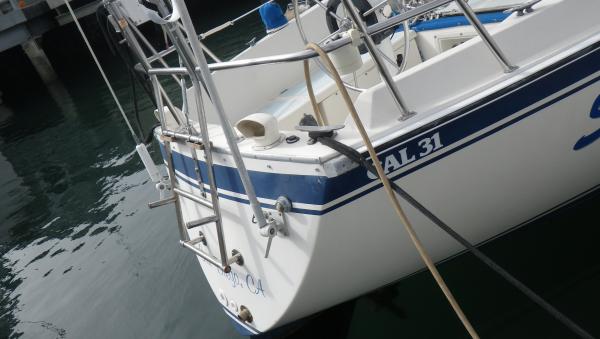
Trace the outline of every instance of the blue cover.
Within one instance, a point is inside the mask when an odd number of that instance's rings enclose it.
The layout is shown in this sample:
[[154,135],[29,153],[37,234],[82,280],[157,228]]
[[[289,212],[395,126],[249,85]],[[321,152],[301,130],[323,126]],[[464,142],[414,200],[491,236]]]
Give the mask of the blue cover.
[[288,20],[284,15],[279,5],[273,2],[269,2],[262,5],[259,9],[259,13],[264,24],[267,30],[272,30],[287,24]]
[[[457,15],[419,22],[411,25],[411,29],[417,32],[441,29],[452,27],[471,25],[463,15]],[[511,14],[500,11],[498,12],[492,12],[477,14],[478,19],[484,24],[495,23],[501,22]],[[403,26],[399,26],[397,30],[399,32],[403,30]]]

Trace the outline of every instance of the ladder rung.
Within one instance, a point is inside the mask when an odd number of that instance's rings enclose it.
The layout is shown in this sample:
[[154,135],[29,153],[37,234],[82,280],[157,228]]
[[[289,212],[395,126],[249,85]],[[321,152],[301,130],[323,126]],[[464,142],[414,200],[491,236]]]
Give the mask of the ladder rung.
[[191,241],[180,241],[181,244],[192,251],[197,255],[208,261],[211,264],[221,269],[225,272],[228,273],[231,271],[231,267],[229,265],[223,266],[214,258],[191,244]]
[[186,222],[186,229],[190,229],[208,224],[214,222],[218,221],[218,217],[214,215],[206,217],[202,218],[201,218],[197,220]]
[[204,243],[205,241],[205,236],[203,235],[198,236],[200,237],[187,241],[186,243],[192,246],[194,246],[199,243]]
[[201,198],[197,196],[192,193],[185,191],[179,188],[174,188],[174,192],[180,195],[181,196],[191,200],[195,202],[211,209],[213,209],[213,203],[205,199]]
[[174,196],[165,199],[153,202],[148,203],[148,207],[152,209],[158,207],[166,205],[175,201],[176,198]]

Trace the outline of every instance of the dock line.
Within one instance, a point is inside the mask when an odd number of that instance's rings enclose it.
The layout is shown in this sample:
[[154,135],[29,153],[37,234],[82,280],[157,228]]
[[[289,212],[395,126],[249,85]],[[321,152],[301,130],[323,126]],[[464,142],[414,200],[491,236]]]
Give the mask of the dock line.
[[[482,252],[424,206],[407,192],[394,182],[389,182],[396,193],[423,214],[437,226],[458,242],[482,262],[525,295],[529,299],[540,306],[544,310],[555,318],[566,327],[582,338],[590,339],[594,339],[594,337],[544,299]],[[353,148],[348,146],[329,137],[318,137],[317,140],[326,146],[332,148],[375,175],[378,175],[375,167]]]

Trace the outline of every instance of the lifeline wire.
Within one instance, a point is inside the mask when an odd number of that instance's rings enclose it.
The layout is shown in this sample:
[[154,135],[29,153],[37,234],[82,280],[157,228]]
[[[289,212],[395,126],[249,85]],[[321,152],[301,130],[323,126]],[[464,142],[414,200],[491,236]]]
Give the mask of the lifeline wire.
[[[464,313],[433,262],[417,235],[410,221],[401,206],[396,195],[391,186],[390,182],[385,173],[362,122],[346,89],[342,82],[340,76],[328,55],[317,45],[313,43],[308,43],[307,48],[314,50],[326,64],[327,67],[333,76],[339,91],[343,98],[354,122],[374,164],[380,179],[384,187],[389,199],[411,239],[419,254],[434,278],[439,287],[444,294],[458,317],[469,334],[474,339],[480,339],[478,334]],[[306,80],[310,81],[310,77]]]
[[135,133],[115,93],[107,77],[96,56],[79,22],[68,1],[69,0],[63,0],[69,11],[88,49],[94,60],[96,65],[104,80],[119,110],[128,127],[129,130],[136,144],[140,143],[139,137]]

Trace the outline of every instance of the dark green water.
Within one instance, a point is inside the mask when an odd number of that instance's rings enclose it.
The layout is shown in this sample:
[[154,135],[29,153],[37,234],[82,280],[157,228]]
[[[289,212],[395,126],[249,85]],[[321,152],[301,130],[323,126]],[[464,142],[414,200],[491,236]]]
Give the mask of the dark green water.
[[[5,101],[0,110],[0,337],[47,338],[239,338],[208,287],[195,258],[178,246],[174,212],[171,206],[149,211],[145,203],[158,197],[133,149],[133,144],[122,120],[73,27],[66,27],[45,38],[44,44],[63,83],[49,91],[43,87],[19,49],[1,55],[0,89]],[[484,251],[592,333],[600,337],[600,229],[597,217],[600,195],[596,194],[483,247]],[[318,335],[331,338],[466,338],[465,332],[427,273],[421,273],[392,286],[336,307],[310,321],[289,337],[302,338]],[[572,338],[571,333],[469,255],[464,255],[441,265],[440,270],[483,338]],[[220,37],[207,42],[222,56],[230,56],[239,50],[239,45],[262,33],[262,28],[254,16]],[[86,24],[116,89],[129,112],[131,94],[127,75],[116,59],[107,53],[92,20],[87,20]],[[226,10],[195,10],[196,16],[209,18],[200,27],[213,26],[255,5],[251,2],[232,3]],[[140,104],[146,129],[154,123],[149,114],[150,104],[145,98]]]

